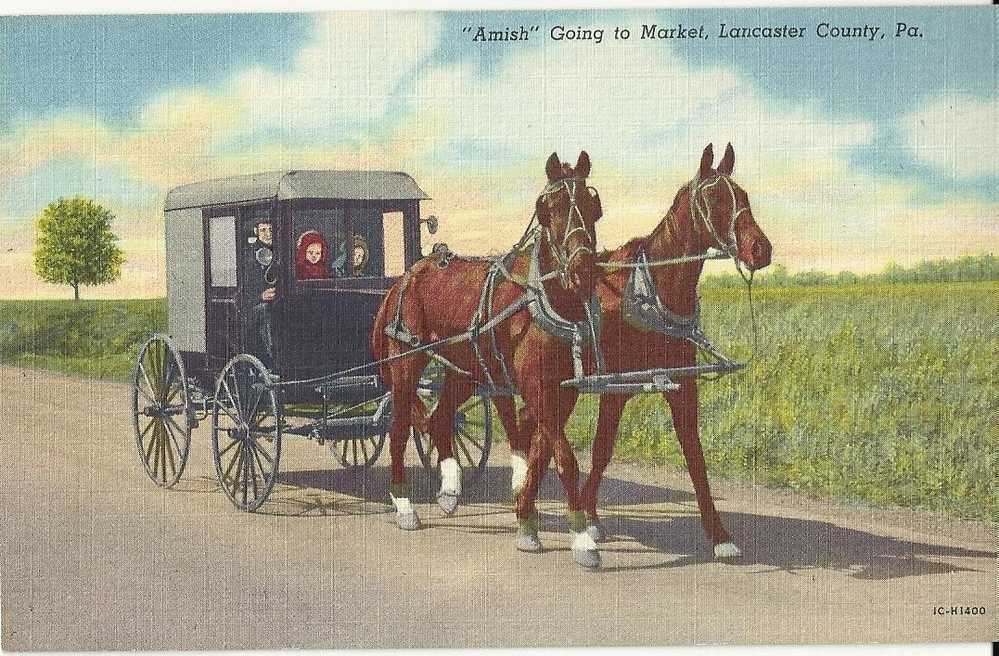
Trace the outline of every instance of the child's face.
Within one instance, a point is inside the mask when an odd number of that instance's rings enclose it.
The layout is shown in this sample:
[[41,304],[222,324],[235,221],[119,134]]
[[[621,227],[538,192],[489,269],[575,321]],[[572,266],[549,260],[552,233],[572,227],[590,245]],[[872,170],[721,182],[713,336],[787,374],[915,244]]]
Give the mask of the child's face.
[[360,266],[364,263],[365,255],[364,249],[359,247],[355,247],[353,251],[353,263],[355,267]]
[[317,264],[320,260],[322,256],[322,245],[318,243],[312,243],[306,248],[306,252],[305,254],[306,260],[312,264]]

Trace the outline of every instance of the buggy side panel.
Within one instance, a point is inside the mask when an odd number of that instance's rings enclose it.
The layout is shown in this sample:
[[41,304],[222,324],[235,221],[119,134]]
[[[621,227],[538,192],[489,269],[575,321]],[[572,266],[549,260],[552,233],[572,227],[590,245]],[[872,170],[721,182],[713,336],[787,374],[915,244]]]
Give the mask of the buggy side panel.
[[166,261],[166,277],[168,312],[168,331],[177,347],[182,351],[202,353],[206,351],[204,256],[204,239],[201,207],[168,211],[165,213]]

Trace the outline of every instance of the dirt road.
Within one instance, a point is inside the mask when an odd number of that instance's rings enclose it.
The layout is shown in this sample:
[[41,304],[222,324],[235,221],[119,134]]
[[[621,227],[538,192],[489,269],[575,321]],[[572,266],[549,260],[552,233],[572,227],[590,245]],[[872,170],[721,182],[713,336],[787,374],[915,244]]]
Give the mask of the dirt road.
[[[496,448],[486,480],[469,488],[459,514],[448,519],[433,505],[429,479],[412,463],[426,529],[411,534],[398,531],[387,503],[386,457],[364,477],[340,470],[324,447],[288,440],[281,459],[282,476],[272,498],[257,514],[237,513],[215,487],[207,426],[195,431],[190,464],[177,489],[166,491],[154,487],[141,472],[128,417],[128,387],[21,369],[0,368],[0,425],[2,429],[2,648],[36,650],[327,647],[617,645],[740,643],[979,641],[995,639],[995,537],[986,526],[930,514],[827,503],[751,485],[715,483],[717,503],[745,558],[734,564],[713,563],[685,473],[639,466],[613,465],[602,489],[607,525],[614,538],[603,547],[604,569],[594,574],[580,570],[571,560],[556,478],[550,474],[544,489],[542,538],[550,551],[541,555],[523,555],[513,549],[513,517],[506,502],[509,479],[504,445]],[[935,614],[952,607],[985,608],[985,615]]]

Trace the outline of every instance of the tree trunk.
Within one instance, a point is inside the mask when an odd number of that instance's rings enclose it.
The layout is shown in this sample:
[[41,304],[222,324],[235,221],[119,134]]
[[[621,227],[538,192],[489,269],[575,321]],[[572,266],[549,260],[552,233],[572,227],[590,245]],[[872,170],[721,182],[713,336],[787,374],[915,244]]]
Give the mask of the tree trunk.
[[79,289],[79,284],[77,283],[73,283],[72,285],[74,292],[74,300],[76,301],[80,300]]

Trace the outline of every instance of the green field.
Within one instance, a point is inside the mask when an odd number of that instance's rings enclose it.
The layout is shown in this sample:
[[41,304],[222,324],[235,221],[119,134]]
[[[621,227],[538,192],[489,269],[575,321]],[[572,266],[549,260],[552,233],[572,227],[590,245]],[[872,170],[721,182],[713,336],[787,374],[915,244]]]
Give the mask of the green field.
[[[872,503],[930,508],[977,519],[996,519],[997,389],[999,371],[996,282],[881,284],[759,287],[756,294],[760,333],[755,358],[747,371],[702,386],[702,437],[711,476],[736,478],[801,490],[815,495],[865,500]],[[116,380],[128,379],[137,348],[150,332],[165,329],[164,300],[71,302],[0,301],[0,360]],[[634,399],[627,407],[615,458],[678,466],[683,464],[664,402],[657,395]],[[736,359],[748,358],[752,341],[745,294],[737,288],[705,288],[703,302],[704,326],[714,341]],[[583,447],[591,441],[596,419],[594,398],[580,402],[568,428],[574,443]]]

